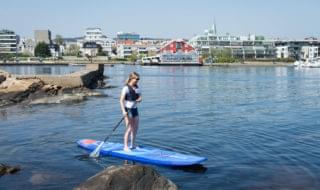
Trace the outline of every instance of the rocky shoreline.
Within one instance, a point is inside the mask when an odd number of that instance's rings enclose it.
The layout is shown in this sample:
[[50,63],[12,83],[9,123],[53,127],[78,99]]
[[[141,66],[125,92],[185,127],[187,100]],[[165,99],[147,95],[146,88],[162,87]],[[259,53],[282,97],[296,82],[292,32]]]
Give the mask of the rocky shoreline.
[[[85,69],[77,72],[65,75],[35,75],[31,76],[23,75],[13,75],[7,72],[0,70],[0,107],[4,107],[19,104],[33,105],[38,104],[65,103],[78,101],[82,101],[88,96],[102,96],[91,89],[106,87],[104,80],[105,76],[103,75],[104,69],[104,65],[100,64],[90,64],[86,65]],[[138,165],[125,165],[121,166],[111,166],[92,177],[91,177],[74,189],[80,190],[103,189],[130,189],[153,190],[159,189],[170,190],[174,190],[178,189],[176,185],[173,182],[157,173],[154,169],[148,166]],[[0,164],[0,177],[7,174],[13,174],[19,172],[22,168],[19,166],[11,166],[3,164]],[[41,180],[41,176],[34,176],[32,180]]]
[[91,90],[97,88],[105,87],[103,71],[104,73],[104,66],[100,64],[90,64],[85,67],[85,69],[77,72],[65,75],[35,75],[31,76],[23,75],[13,75],[7,72],[0,70],[0,107],[4,106],[8,106],[20,103],[32,104],[56,102],[57,103],[67,101],[82,101],[86,96],[101,95]]

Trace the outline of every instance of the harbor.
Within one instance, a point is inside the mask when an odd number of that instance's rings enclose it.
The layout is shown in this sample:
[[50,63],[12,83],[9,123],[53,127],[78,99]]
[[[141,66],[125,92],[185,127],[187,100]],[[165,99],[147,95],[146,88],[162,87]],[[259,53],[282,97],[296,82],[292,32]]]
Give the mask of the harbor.
[[[1,177],[0,189],[24,188],[33,189],[51,188],[56,189],[72,189],[104,168],[113,165],[124,165],[124,160],[112,157],[102,157],[97,161],[81,158],[86,152],[76,146],[76,140],[83,138],[103,139],[122,116],[117,100],[127,73],[133,70],[144,74],[141,78],[145,101],[139,108],[142,115],[138,141],[140,145],[150,146],[192,154],[205,155],[209,159],[203,163],[205,170],[177,169],[156,166],[152,167],[175,183],[182,189],[210,189],[217,187],[224,189],[234,189],[265,186],[272,189],[283,188],[295,189],[302,186],[307,189],[316,189],[318,185],[319,162],[318,113],[318,92],[319,69],[296,70],[292,67],[188,67],[174,66],[168,67],[154,66],[120,65],[112,67],[105,66],[104,75],[111,77],[106,81],[117,87],[98,91],[109,96],[104,98],[90,97],[83,101],[64,104],[47,104],[28,106],[19,105],[7,108],[1,108],[0,115],[2,135],[0,151],[7,153],[1,155],[2,162],[21,166],[20,173]],[[124,129],[123,123],[111,137],[110,142],[121,142]],[[226,182],[226,178],[233,181]]]
[[318,16],[320,1],[313,0],[309,2],[285,0],[253,1],[172,1],[168,0],[156,1],[67,1],[57,0],[44,3],[39,0],[27,1],[10,0],[2,2],[0,36],[0,190],[22,190],[65,189],[84,190],[93,189],[128,190],[318,190],[320,186],[320,120],[319,116],[320,104],[320,26],[314,22]]

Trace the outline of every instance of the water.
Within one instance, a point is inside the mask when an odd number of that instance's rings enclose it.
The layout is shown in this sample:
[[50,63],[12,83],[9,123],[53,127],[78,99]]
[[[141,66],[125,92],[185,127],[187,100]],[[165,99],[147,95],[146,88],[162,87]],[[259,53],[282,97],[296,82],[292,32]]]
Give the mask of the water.
[[[86,102],[64,105],[48,105],[29,107],[18,106],[0,110],[0,162],[12,165],[20,165],[23,169],[17,174],[0,177],[0,189],[71,189],[101,170],[105,167],[124,164],[124,161],[116,158],[105,157],[98,160],[79,159],[85,152],[76,146],[75,141],[84,138],[104,139],[121,117],[119,98],[122,85],[130,71],[136,71],[141,74],[140,85],[143,91],[143,103],[139,106],[141,123],[138,136],[138,144],[149,145],[185,153],[194,154],[209,158],[203,164],[204,170],[184,170],[153,166],[159,173],[169,178],[182,189],[231,189],[319,189],[320,183],[320,120],[319,116],[320,100],[320,69],[295,70],[294,68],[278,67],[170,67],[128,66],[120,65],[112,67],[105,67],[105,74],[112,78],[107,81],[117,88],[100,90],[110,96],[106,98],[89,98]],[[119,127],[109,141],[121,142],[124,127]]]
[[13,74],[33,75],[37,74],[41,75],[45,74],[46,75],[62,75],[71,73],[79,70],[84,67],[80,66],[82,65],[50,65],[41,64],[37,65],[28,66],[20,65],[0,65],[0,69],[3,70],[4,70]]

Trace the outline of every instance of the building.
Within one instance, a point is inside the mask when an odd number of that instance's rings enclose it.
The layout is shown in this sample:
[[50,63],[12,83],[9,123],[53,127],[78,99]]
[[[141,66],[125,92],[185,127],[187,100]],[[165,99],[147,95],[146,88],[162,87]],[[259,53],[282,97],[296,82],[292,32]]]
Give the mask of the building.
[[[318,57],[318,52],[317,52],[320,47],[320,40],[316,38],[305,38],[307,39],[299,40],[274,40],[274,43],[276,47],[287,47],[288,49],[288,57],[283,57],[286,58],[291,58],[297,60],[301,59],[305,59],[306,53],[310,56],[310,54],[306,52],[309,52],[309,47],[311,47],[310,52],[310,53],[314,54],[312,55],[311,56],[317,55]],[[277,56],[278,58],[278,53]]]
[[133,53],[133,49],[135,49],[131,46],[127,45],[118,45],[117,48],[117,57],[120,58],[125,58],[125,59],[130,57]]
[[111,55],[112,53],[112,47],[115,46],[115,42],[113,39],[106,37],[108,36],[103,35],[102,30],[99,28],[87,28],[85,32],[85,37],[79,40],[78,41],[78,46],[83,47],[83,44],[87,42],[95,42],[95,43],[100,45],[102,49],[102,52],[106,53],[107,55]]
[[52,44],[51,33],[51,31],[49,30],[36,30],[34,31],[35,43],[38,44],[39,42],[43,42],[47,44]]
[[77,42],[83,38],[65,38],[63,39],[64,41],[64,49],[63,54],[66,55],[70,56],[70,55],[74,56],[78,55],[79,52],[82,45]]
[[211,28],[212,29],[205,30],[203,34],[195,36],[188,41],[192,46],[196,48],[199,53],[210,53],[211,49],[226,49],[226,48],[230,49],[232,56],[236,58],[243,59],[257,59],[274,58],[276,54],[275,44],[273,40],[267,40],[262,36],[251,35],[245,36],[233,36],[228,33],[224,35],[218,34],[215,23]]
[[276,49],[276,57],[280,59],[285,58],[289,58],[290,54],[289,53],[289,46],[277,46]]
[[178,64],[179,65],[199,65],[203,64],[199,62],[199,56],[195,48],[193,47],[185,41],[180,39],[176,39],[178,40],[172,40],[166,43],[161,47],[158,55],[151,56],[147,57],[143,57],[141,61],[144,64],[174,65]]
[[140,35],[136,33],[127,33],[119,32],[118,31],[116,40],[117,44],[123,44],[130,45],[134,44],[140,40]]
[[315,46],[302,46],[301,50],[301,54],[300,57],[305,60],[308,59],[313,59],[318,57],[318,50],[319,48]]
[[60,50],[61,50],[59,45],[55,44],[50,44],[49,47],[51,55],[53,58],[57,58],[62,56],[62,54]]
[[35,40],[33,39],[26,38],[22,38],[19,43],[18,50],[19,54],[20,53],[31,55],[33,56],[34,55],[34,51],[36,44],[35,45]]
[[18,48],[17,47],[19,41],[19,37],[16,35],[14,31],[12,31],[4,29],[5,30],[0,30],[0,54],[10,54],[17,53]]
[[164,45],[160,50],[160,64],[182,64],[186,65],[188,64],[199,65],[199,57],[197,52],[196,49],[186,42],[182,40],[176,39],[178,40],[173,40]]
[[81,51],[83,55],[87,56],[94,57],[98,54],[99,45],[95,42],[86,42],[82,44],[84,45],[80,48],[80,52]]

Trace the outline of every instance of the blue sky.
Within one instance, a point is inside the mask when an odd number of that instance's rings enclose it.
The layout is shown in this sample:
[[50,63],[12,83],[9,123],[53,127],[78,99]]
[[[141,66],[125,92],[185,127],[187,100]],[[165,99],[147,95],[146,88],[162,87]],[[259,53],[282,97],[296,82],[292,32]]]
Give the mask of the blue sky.
[[254,34],[263,35],[268,37],[295,38],[297,39],[312,36],[320,38],[319,10],[320,8],[320,0],[192,0],[112,0],[56,0],[52,1],[42,0],[0,0],[1,7],[0,16],[0,29],[3,28],[13,30],[19,35],[23,37],[33,37],[33,31],[37,29],[50,29],[54,37],[58,33],[64,37],[78,37],[84,35],[85,28],[90,27],[100,27],[107,36],[111,37],[115,37],[117,31],[131,32],[135,32],[144,37],[189,38],[197,34],[202,34],[204,30],[212,26],[214,19],[219,33],[224,34],[228,32],[234,35],[241,35]]

